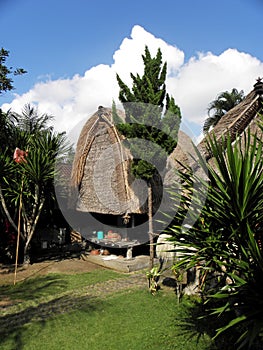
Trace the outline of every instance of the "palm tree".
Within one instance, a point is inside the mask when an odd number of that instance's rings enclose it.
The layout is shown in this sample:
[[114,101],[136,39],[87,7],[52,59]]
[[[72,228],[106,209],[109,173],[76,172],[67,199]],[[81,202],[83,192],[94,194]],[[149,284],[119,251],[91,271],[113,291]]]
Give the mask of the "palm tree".
[[15,126],[17,120],[16,118],[10,111],[4,112],[0,109],[0,148],[1,152],[4,152],[6,148],[9,148],[12,143],[12,140],[14,140],[13,134]]
[[[64,154],[67,150],[66,138],[64,133],[55,133],[52,127],[48,127],[48,123],[52,118],[45,114],[40,116],[35,109],[27,105],[24,109],[22,115],[15,114],[17,122],[13,124],[12,133],[13,137],[5,151],[0,154],[0,201],[3,211],[15,230],[20,233],[24,243],[24,259],[28,254],[28,249],[44,206],[50,197],[55,197],[54,192],[54,178],[56,170],[55,164],[61,153]],[[20,149],[28,151],[23,162],[13,162],[13,153],[16,147]],[[21,232],[16,223],[19,216],[19,211],[21,214]]]
[[40,132],[47,129],[52,129],[52,126],[49,126],[49,123],[53,120],[54,116],[45,114],[39,115],[39,114],[37,109],[29,104],[26,104],[23,109],[21,115],[20,115],[16,113],[12,113],[17,120],[17,126],[21,129],[25,131],[29,134],[35,134],[36,132]]
[[[210,103],[208,107],[208,117],[205,121],[204,123],[203,130],[204,134],[208,133],[210,129],[214,127],[219,121],[222,117],[225,114],[230,110],[241,102],[244,98],[244,92],[243,90],[239,91],[235,88],[233,88],[231,92],[227,91],[225,91],[219,94],[217,98]],[[212,112],[212,115],[209,114]]]

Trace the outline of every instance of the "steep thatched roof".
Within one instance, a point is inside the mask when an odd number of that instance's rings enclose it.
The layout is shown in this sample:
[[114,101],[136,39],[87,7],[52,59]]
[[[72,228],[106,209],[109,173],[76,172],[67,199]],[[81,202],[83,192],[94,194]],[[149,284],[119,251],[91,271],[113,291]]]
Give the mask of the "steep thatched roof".
[[[126,213],[141,213],[146,212],[145,202],[147,197],[145,193],[145,186],[136,185],[132,186],[134,179],[130,174],[129,167],[132,158],[128,149],[123,146],[123,138],[118,131],[115,126],[112,119],[112,112],[110,108],[99,107],[98,111],[88,119],[82,130],[77,144],[72,173],[72,182],[74,186],[78,188],[79,195],[78,198],[77,209],[84,212],[92,212],[104,214],[109,214],[122,215]],[[122,111],[118,111],[119,117],[124,115]]]
[[[73,186],[78,189],[78,195],[77,208],[79,211],[105,214],[124,215],[126,213],[131,213],[138,214],[147,213],[147,187],[144,181],[135,180],[130,171],[130,165],[132,157],[130,152],[123,143],[124,137],[120,135],[112,119],[112,109],[100,107],[98,111],[89,118],[84,126],[78,139],[71,177]],[[168,157],[165,175],[163,180],[159,177],[153,180],[153,212],[157,210],[162,200],[163,192],[163,181],[165,186],[169,185],[176,180],[176,172],[173,170],[180,167],[176,161],[177,155],[182,159],[187,159],[192,151],[191,140],[183,131],[179,131],[178,138],[178,145],[174,152]],[[118,111],[120,117],[124,118],[124,112]],[[188,151],[190,146],[191,152]]]
[[[215,137],[218,142],[222,141],[222,136],[230,135],[233,142],[236,138],[236,137],[241,136],[246,131],[249,125],[251,132],[255,134],[256,132],[260,133],[258,126],[259,118],[260,118],[259,114],[262,113],[262,106],[263,84],[259,78],[254,86],[254,89],[245,97],[243,101],[229,111],[223,116],[215,127],[210,131],[209,136]],[[212,157],[211,156],[206,149],[207,137],[203,137],[205,138],[199,143],[198,148],[205,158],[208,160]]]
[[[262,137],[262,133],[258,126],[259,119],[260,119],[263,112],[262,95],[263,97],[263,82],[259,79],[258,79],[253,89],[245,98],[242,102],[226,113],[208,135],[204,137],[202,141],[197,146],[198,150],[211,165],[213,165],[213,159],[207,149],[207,137],[215,137],[218,142],[222,142],[222,137],[230,134],[233,142],[238,136],[242,136],[246,131],[249,126],[252,134],[257,134],[258,137]],[[178,144],[176,148],[169,157],[168,164],[168,170],[165,179],[165,184],[170,185],[179,179],[178,171],[184,171],[186,166],[191,168],[199,177],[206,177],[206,175],[199,165],[194,147],[191,140],[187,135],[180,131],[178,135]]]
[[178,136],[178,140],[177,145],[173,152],[169,156],[167,162],[167,171],[165,175],[164,182],[165,186],[169,186],[178,180],[179,180],[179,176],[178,171],[183,171],[184,168],[183,165],[189,165],[191,162],[191,157],[194,153],[194,148],[192,139],[186,133],[179,129]]

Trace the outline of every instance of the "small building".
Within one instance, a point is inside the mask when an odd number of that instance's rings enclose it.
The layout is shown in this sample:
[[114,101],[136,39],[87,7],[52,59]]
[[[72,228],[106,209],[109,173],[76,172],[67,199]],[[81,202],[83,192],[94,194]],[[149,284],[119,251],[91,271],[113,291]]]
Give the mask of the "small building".
[[[76,195],[74,203],[79,223],[79,230],[84,237],[95,242],[106,245],[107,241],[114,242],[120,246],[139,245],[148,241],[148,190],[146,182],[134,178],[130,169],[132,158],[130,151],[125,145],[125,139],[119,132],[113,120],[112,112],[110,108],[99,107],[98,111],[89,118],[82,129],[77,143],[72,172],[72,182]],[[158,224],[155,215],[169,204],[163,199],[165,183],[171,180],[172,176],[165,177],[168,172],[173,172],[174,162],[171,155],[167,161],[167,166],[160,175],[153,179],[153,203],[154,231],[158,234],[163,226]],[[118,115],[124,119],[124,112],[118,110]],[[184,137],[184,133],[180,131],[180,137]]]

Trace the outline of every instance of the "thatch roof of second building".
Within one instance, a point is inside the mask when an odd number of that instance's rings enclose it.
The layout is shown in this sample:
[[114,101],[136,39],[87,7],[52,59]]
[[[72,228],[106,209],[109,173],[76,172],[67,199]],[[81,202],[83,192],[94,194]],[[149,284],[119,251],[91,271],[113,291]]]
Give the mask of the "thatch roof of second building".
[[[211,136],[215,138],[218,142],[222,142],[222,137],[225,136],[230,135],[232,143],[238,137],[243,135],[246,131],[249,126],[252,134],[257,133],[259,137],[261,133],[258,124],[260,120],[263,109],[262,100],[263,102],[263,84],[262,79],[258,78],[253,90],[245,97],[243,101],[226,113],[219,121],[209,134]],[[199,150],[208,161],[211,157],[207,149],[207,137],[205,136],[203,140],[199,143],[198,148]]]

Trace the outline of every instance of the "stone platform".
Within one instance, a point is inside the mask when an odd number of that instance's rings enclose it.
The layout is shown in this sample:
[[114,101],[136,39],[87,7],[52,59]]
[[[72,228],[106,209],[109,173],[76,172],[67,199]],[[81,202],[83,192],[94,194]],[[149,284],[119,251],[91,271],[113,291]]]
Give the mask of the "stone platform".
[[86,257],[85,255],[85,260],[104,267],[112,269],[117,271],[124,272],[128,273],[145,269],[149,268],[149,264],[150,260],[148,255],[142,255],[134,257],[130,259],[125,258],[112,255],[105,256],[101,255],[87,255]]

